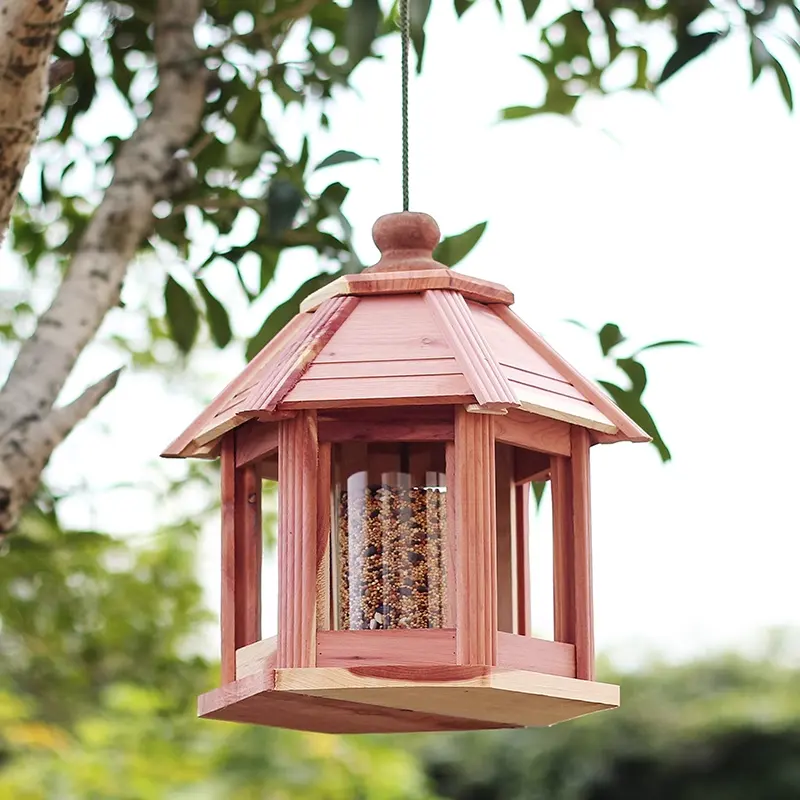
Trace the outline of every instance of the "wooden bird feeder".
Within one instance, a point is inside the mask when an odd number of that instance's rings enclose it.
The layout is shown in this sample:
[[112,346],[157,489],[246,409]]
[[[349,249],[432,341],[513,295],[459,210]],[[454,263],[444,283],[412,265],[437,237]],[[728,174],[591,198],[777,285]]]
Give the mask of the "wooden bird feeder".
[[[589,453],[592,443],[649,439],[601,390],[571,367],[509,309],[514,297],[504,286],[454,273],[431,259],[440,231],[431,216],[406,212],[379,218],[372,233],[383,257],[363,274],[342,276],[304,301],[301,311],[163,454],[169,457],[222,458],[222,686],[198,698],[200,717],[326,732],[405,732],[547,725],[619,705],[619,687],[595,682],[591,574]],[[554,553],[554,642],[531,637],[528,560],[529,484],[545,480],[552,486]],[[261,480],[278,482],[278,636],[262,640],[260,612],[262,547]]]

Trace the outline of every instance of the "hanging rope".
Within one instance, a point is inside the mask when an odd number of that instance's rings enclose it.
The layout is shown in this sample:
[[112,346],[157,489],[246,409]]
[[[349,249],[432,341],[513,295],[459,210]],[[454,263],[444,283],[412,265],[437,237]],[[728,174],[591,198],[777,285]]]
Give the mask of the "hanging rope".
[[409,211],[409,150],[408,117],[409,71],[410,27],[408,0],[399,0],[399,10],[402,45],[402,55],[401,62],[402,86],[402,170],[403,211]]

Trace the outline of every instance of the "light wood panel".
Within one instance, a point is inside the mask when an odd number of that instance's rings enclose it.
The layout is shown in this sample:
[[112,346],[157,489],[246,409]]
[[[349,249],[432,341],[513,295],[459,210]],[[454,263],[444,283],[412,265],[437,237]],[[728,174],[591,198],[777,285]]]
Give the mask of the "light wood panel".
[[318,453],[316,413],[306,411],[293,419],[280,422],[279,463],[278,575],[278,641],[277,662],[279,667],[306,667],[315,664],[317,585],[317,531]]
[[235,654],[236,672],[236,679],[240,680],[246,676],[274,670],[277,665],[277,635],[267,639],[261,640],[237,649]]
[[576,678],[575,649],[574,645],[506,633],[501,631],[498,635],[498,666],[513,669],[518,669],[572,678]]
[[570,455],[570,426],[563,422],[518,411],[511,410],[507,415],[496,419],[496,436],[498,441],[547,454],[560,455]]
[[500,723],[490,723],[423,712],[380,707],[345,701],[331,700],[286,692],[274,691],[274,669],[267,674],[250,675],[240,680],[200,696],[198,700],[198,715],[203,718],[327,733],[388,733],[467,730],[514,727]]
[[617,430],[616,426],[611,423],[606,416],[590,403],[555,393],[521,384],[511,379],[510,383],[522,409],[528,412],[579,425],[605,433],[614,434]]
[[512,304],[514,300],[513,293],[500,284],[462,275],[448,268],[420,271],[398,271],[390,273],[366,273],[344,276],[311,294],[302,302],[300,309],[304,312],[313,310],[332,296],[353,295],[358,296],[378,294],[411,294],[420,293],[430,289],[448,289],[460,292],[465,297],[479,302]]
[[454,502],[455,500],[457,657],[458,663],[464,665],[490,665],[496,662],[497,616],[497,586],[494,428],[496,417],[491,415],[472,414],[458,407],[456,416]]

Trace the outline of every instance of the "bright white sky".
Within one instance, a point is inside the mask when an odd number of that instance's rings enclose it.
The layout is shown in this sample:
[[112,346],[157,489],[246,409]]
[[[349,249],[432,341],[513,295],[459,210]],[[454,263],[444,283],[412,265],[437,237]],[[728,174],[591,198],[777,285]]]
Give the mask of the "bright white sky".
[[[603,369],[594,339],[563,321],[574,317],[595,328],[614,320],[639,345],[663,338],[693,338],[703,347],[656,351],[646,357],[652,380],[645,397],[675,458],[664,467],[650,446],[615,445],[593,450],[596,624],[599,649],[629,663],[654,651],[673,659],[727,646],[748,647],[771,626],[798,626],[800,526],[794,500],[800,481],[797,399],[798,211],[800,117],[789,115],[770,72],[751,90],[746,45],[736,34],[667,84],[656,98],[632,94],[582,101],[576,123],[555,116],[497,125],[497,111],[505,105],[536,104],[542,90],[535,71],[516,54],[532,51],[538,32],[520,25],[513,12],[503,25],[488,2],[480,3],[455,25],[450,3],[436,2],[429,22],[425,72],[411,84],[412,209],[433,213],[446,235],[489,219],[486,236],[459,269],[509,285],[517,295],[516,310],[584,373],[597,377]],[[63,486],[105,486],[137,478],[152,469],[153,459],[201,406],[197,396],[184,395],[151,376],[128,374],[114,394],[54,457],[49,479]],[[331,110],[332,129],[313,138],[312,160],[344,147],[380,160],[325,170],[316,189],[339,177],[353,188],[344,209],[356,228],[360,253],[367,262],[376,255],[369,233],[376,216],[399,208],[398,49],[393,40],[384,62],[361,66],[354,79],[360,95],[344,98]],[[63,505],[66,522],[127,532],[151,525],[153,509],[123,492],[114,492],[87,504],[84,494]],[[239,331],[255,331],[269,304],[282,300],[314,267],[313,258],[285,259],[266,306],[236,320]],[[243,364],[233,354],[196,357],[190,369],[203,376],[206,400]],[[212,605],[218,603],[218,542],[212,528],[203,549],[202,569]],[[100,351],[82,360],[74,390],[117,365]],[[535,616],[542,631],[550,613],[548,590],[534,587]],[[274,600],[267,570],[265,635],[274,629]],[[533,575],[541,580],[547,549],[542,540]],[[229,274],[214,275],[219,292],[230,291]],[[789,74],[800,87],[800,72],[794,64]]]

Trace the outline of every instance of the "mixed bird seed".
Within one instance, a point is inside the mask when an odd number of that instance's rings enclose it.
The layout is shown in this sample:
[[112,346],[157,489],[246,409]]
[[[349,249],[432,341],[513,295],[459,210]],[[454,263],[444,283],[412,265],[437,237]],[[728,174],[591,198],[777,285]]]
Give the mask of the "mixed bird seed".
[[446,534],[446,493],[436,488],[399,488],[395,486],[368,486],[359,494],[342,492],[339,499],[338,528],[340,573],[339,594],[339,629],[440,628],[444,626],[444,605],[446,594],[446,577],[443,556],[443,538]]

